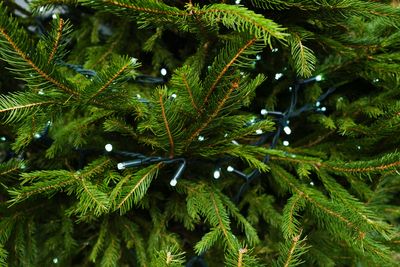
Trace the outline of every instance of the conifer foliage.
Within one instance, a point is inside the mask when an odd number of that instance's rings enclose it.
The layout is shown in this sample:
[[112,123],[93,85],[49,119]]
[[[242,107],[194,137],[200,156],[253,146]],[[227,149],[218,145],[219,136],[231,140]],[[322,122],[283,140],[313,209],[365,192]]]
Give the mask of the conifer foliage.
[[29,0],[30,10],[20,5],[23,1],[10,1],[0,3],[0,266],[237,266],[398,266],[400,259],[400,210],[398,196],[400,192],[400,46],[400,10],[398,1],[322,0],[307,1],[253,0],[232,1],[134,0]]

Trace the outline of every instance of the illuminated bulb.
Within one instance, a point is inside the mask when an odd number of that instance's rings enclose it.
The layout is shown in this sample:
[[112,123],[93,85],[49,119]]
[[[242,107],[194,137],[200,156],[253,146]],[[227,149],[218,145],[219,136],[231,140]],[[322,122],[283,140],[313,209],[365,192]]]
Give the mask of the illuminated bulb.
[[199,141],[204,141],[205,140],[204,136],[201,136],[201,134],[198,138]]
[[2,136],[0,139],[2,141],[6,141],[6,137]]
[[142,95],[138,94],[135,96],[139,99],[142,97],[140,96]]
[[283,140],[283,145],[285,146],[289,146],[289,141],[285,140],[284,142]]
[[325,112],[327,109],[326,107],[321,107],[321,111]]
[[256,60],[261,60],[261,55],[256,55]]
[[176,179],[172,179],[170,182],[170,185],[174,187],[175,186],[177,185],[177,180]]
[[357,149],[360,150],[361,148],[361,146],[357,146]]
[[34,136],[35,139],[37,139],[41,138],[41,135],[39,133],[35,133]]
[[271,52],[272,51],[273,52],[277,52],[278,50],[278,48],[272,48]]
[[323,75],[317,75],[315,78],[316,81],[321,81],[323,77],[321,76]]
[[224,135],[225,139],[228,135],[228,133],[225,133]]
[[170,96],[175,99],[177,96],[175,93]]
[[234,170],[235,169],[231,166],[228,166],[227,169],[228,172],[233,172]]
[[56,258],[54,258],[53,261],[54,264],[57,264],[58,263],[58,259]]
[[263,109],[260,111],[261,115],[267,115],[268,113],[269,112],[265,109]]
[[374,82],[379,82],[379,79],[377,78],[372,81]]
[[117,169],[120,170],[124,170],[125,168],[125,164],[123,163],[118,163],[117,165]]
[[262,134],[263,132],[261,129],[257,129],[256,132],[256,134]]
[[317,107],[321,106],[320,105],[320,102],[318,100],[315,105]]
[[311,186],[314,186],[314,182],[312,180],[310,183]]
[[39,10],[41,12],[45,11],[44,10],[44,7],[40,7]]
[[239,145],[239,144],[236,140],[232,140],[231,143],[233,143],[235,145]]
[[289,87],[289,91],[292,91],[292,87]]
[[167,70],[164,68],[163,67],[160,71],[161,75],[163,76],[167,75]]
[[105,149],[107,152],[111,152],[113,150],[113,146],[110,144],[106,144],[105,147]]
[[286,134],[289,135],[291,134],[291,130],[289,126],[285,126],[284,129],[283,129]]
[[241,0],[235,0],[235,4],[239,5],[241,2]]
[[279,80],[283,75],[282,73],[276,73],[275,76],[275,80]]
[[213,174],[213,176],[215,179],[219,179],[221,174],[220,170],[215,170]]
[[131,63],[132,64],[136,64],[137,62],[137,58],[133,58],[133,57],[130,59]]
[[54,13],[52,16],[53,19],[56,19],[57,17],[56,13],[55,15]]

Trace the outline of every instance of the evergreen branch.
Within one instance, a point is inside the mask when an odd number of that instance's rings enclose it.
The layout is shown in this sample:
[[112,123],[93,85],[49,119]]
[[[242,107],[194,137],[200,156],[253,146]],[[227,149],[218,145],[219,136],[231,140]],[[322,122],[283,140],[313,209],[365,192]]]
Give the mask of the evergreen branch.
[[230,67],[231,67],[243,52],[245,51],[252,45],[256,42],[257,38],[255,37],[251,39],[244,45],[244,46],[239,49],[233,57],[225,66],[218,75],[214,82],[211,86],[203,102],[203,106],[207,103],[209,98],[222,78]]
[[300,235],[294,236],[292,240],[292,244],[289,250],[286,261],[285,260],[284,267],[294,266],[292,264],[291,266],[292,259],[294,252],[295,251],[297,246],[300,239],[301,234],[301,230],[299,234]]
[[193,12],[194,14],[198,14],[209,20],[211,25],[219,21],[227,27],[239,32],[246,32],[254,36],[258,39],[263,39],[264,43],[271,44],[271,36],[279,40],[284,40],[288,34],[282,32],[286,29],[280,27],[278,24],[271,20],[267,19],[263,16],[252,11],[242,6],[238,6],[223,4],[213,4],[212,6],[207,6],[201,10]]
[[216,202],[216,200],[213,192],[211,190],[210,195],[210,197],[212,201],[213,207],[213,208],[215,211],[215,217],[216,215],[218,219],[218,223],[219,227],[222,231],[227,241],[230,248],[230,249],[235,250],[236,246],[235,246],[231,243],[231,239],[221,217],[220,211]]
[[5,29],[0,27],[0,33],[7,41],[18,55],[30,66],[43,78],[57,87],[66,92],[75,96],[79,94],[78,93],[69,88],[65,85],[54,78],[52,77],[40,68],[21,50],[13,40],[7,33]]
[[23,105],[19,105],[7,108],[1,109],[0,108],[0,113],[7,112],[12,112],[21,109],[27,109],[33,107],[41,106],[46,105],[53,103],[56,103],[53,101],[45,101],[41,102],[34,103]]
[[171,133],[168,121],[166,116],[165,109],[163,101],[163,96],[160,90],[159,95],[159,100],[161,108],[162,114],[163,119],[166,130],[169,138],[170,148],[170,158],[173,158],[174,156],[174,142],[173,137]]
[[141,0],[135,2],[123,0],[101,0],[97,1],[89,0],[79,0],[79,2],[92,6],[105,8],[103,6],[113,7],[127,11],[131,11],[141,13],[147,13],[153,15],[181,16],[187,16],[187,13],[176,8],[171,7],[165,4],[158,1],[152,0],[145,1]]
[[[153,178],[157,175],[158,171],[163,164],[162,162],[161,162],[143,169],[134,175],[135,177],[132,182],[135,185],[127,193],[118,203],[116,208],[121,210],[121,213],[129,209],[131,205],[132,199],[132,195],[133,197],[134,203],[138,203],[142,199],[146,192]],[[122,209],[125,205],[127,208]],[[117,187],[121,187],[121,185],[117,185]],[[129,188],[129,186],[125,186]]]
[[92,95],[90,99],[92,99],[99,95],[101,93],[115,81],[132,63],[133,62],[129,62],[124,65],[105,83],[97,92]]
[[49,64],[52,60],[58,48],[62,34],[63,29],[64,25],[64,21],[61,17],[59,20],[59,25],[57,31],[56,40],[55,38],[53,48],[51,52],[47,63]]
[[400,166],[400,161],[396,161],[388,164],[385,164],[377,166],[354,168],[349,168],[343,167],[333,166],[329,164],[323,164],[323,166],[336,171],[344,172],[363,173],[368,173],[378,171],[384,171],[388,169],[391,169],[395,167]]
[[234,83],[233,81],[231,88],[227,91],[225,95],[219,102],[217,107],[214,111],[202,125],[192,134],[188,140],[189,145],[194,139],[197,136],[206,128],[219,113],[222,109],[224,107],[225,103],[228,99],[234,90],[238,88],[239,86],[239,84],[236,80]]
[[188,83],[185,73],[182,73],[182,77],[181,77],[184,84],[189,94],[190,99],[193,107],[194,107],[195,110],[199,111],[199,109],[196,104],[194,100],[193,94],[191,89]]
[[237,267],[242,267],[243,265],[243,255],[248,251],[246,247],[244,248],[240,248],[239,251],[238,260]]
[[[304,45],[300,36],[299,33],[292,32],[289,41],[291,49],[291,53],[293,58],[295,68],[298,75],[302,77],[307,77],[311,76],[316,64],[316,58],[312,50]],[[304,33],[303,39],[307,37]]]

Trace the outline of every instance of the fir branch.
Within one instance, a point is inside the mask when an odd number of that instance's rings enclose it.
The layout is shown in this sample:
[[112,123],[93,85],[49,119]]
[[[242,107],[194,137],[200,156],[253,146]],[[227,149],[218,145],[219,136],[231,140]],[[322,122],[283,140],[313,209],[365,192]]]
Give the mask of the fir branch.
[[0,33],[7,41],[18,55],[33,69],[44,79],[49,82],[53,84],[58,88],[72,95],[77,96],[78,94],[77,92],[73,91],[73,90],[54,78],[50,76],[50,75],[40,68],[29,58],[27,54],[22,51],[13,40],[11,37],[4,28],[0,27]]
[[288,39],[290,44],[292,57],[294,62],[294,66],[298,75],[301,77],[307,77],[311,76],[313,71],[314,71],[316,62],[316,58],[312,50],[303,44],[303,40],[307,38],[309,34],[304,31],[300,32],[304,35],[300,37],[300,33],[296,32],[291,32],[291,38]]
[[100,94],[110,86],[132,63],[133,62],[128,62],[119,69],[102,87],[96,92],[92,95],[90,99],[92,99],[99,95]]
[[195,110],[199,111],[199,108],[197,106],[193,97],[193,94],[191,89],[188,83],[187,78],[185,72],[184,74],[183,72],[181,77],[184,84],[189,94],[192,105],[193,106]]
[[214,111],[208,118],[197,130],[195,130],[193,134],[192,133],[188,140],[188,144],[190,144],[194,139],[197,136],[207,127],[220,112],[224,106],[226,101],[228,100],[231,95],[233,91],[239,87],[239,83],[236,81],[232,83],[230,89],[226,92],[224,97],[219,101],[218,105]]
[[225,66],[220,72],[215,80],[209,89],[209,90],[203,102],[203,106],[207,103],[209,98],[222,78],[226,73],[227,71],[235,62],[241,55],[244,52],[252,45],[256,42],[257,38],[253,37],[255,38],[250,39],[244,46],[239,49],[233,57]]
[[292,262],[292,257],[295,250],[300,239],[301,233],[300,231],[300,234],[294,237],[293,238],[292,244],[289,250],[286,261],[285,262],[284,267],[289,267],[291,260]]
[[[116,205],[116,209],[120,209],[120,213],[124,213],[130,209],[132,205],[132,199],[135,204],[139,202],[144,196],[147,190],[148,189],[153,178],[157,176],[159,170],[163,164],[162,162],[153,165],[145,168],[136,173],[134,178],[128,185],[124,186],[122,184],[117,186],[122,187],[122,191],[117,195],[120,195],[119,199]],[[125,183],[125,181],[122,182]]]
[[163,101],[163,95],[161,90],[159,93],[159,101],[162,113],[162,115],[165,127],[168,135],[170,146],[170,158],[173,158],[174,156],[174,140],[172,135],[170,129],[167,117],[166,116],[165,109]]
[[59,23],[57,31],[56,39],[54,40],[53,49],[52,49],[49,57],[47,63],[49,64],[52,60],[58,48],[62,34],[64,25],[64,21],[61,17],[59,20]]

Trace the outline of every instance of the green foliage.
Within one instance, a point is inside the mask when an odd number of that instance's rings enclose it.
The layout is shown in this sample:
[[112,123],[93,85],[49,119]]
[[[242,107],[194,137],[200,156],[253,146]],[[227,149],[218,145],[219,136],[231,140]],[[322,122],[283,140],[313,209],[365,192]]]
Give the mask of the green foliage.
[[[395,7],[396,1],[324,0],[309,1],[253,0],[234,5],[232,1],[84,0],[35,0],[29,3],[34,15],[11,1],[0,4],[0,249],[0,266],[48,266],[54,264],[65,266],[196,266],[204,260],[210,266],[397,266],[399,254],[399,178],[400,108],[399,33],[400,9]],[[175,185],[171,182],[183,159],[187,163]],[[134,166],[118,171],[118,163],[131,161]],[[259,112],[264,108],[269,111],[283,111],[283,117]],[[337,88],[332,94],[324,95],[328,88]],[[284,112],[295,99],[298,105]],[[294,95],[294,81],[301,83]],[[322,82],[312,77],[322,73]],[[281,131],[289,124],[292,132]],[[281,132],[278,140],[273,140],[276,132]]]

